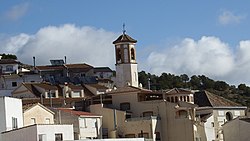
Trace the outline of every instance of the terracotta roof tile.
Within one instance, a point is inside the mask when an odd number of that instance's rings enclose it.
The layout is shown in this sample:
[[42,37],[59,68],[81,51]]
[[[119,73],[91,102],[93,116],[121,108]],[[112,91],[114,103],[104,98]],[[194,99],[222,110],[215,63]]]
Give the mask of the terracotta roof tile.
[[20,64],[20,62],[16,60],[12,59],[0,59],[0,64]]
[[71,113],[72,115],[83,116],[100,116],[89,112],[79,111],[73,110],[75,109],[62,108],[58,108],[56,109],[60,110],[64,112]]
[[173,95],[180,94],[193,94],[193,92],[189,90],[178,88],[172,88],[174,89],[166,90],[166,94],[170,95],[175,94]]

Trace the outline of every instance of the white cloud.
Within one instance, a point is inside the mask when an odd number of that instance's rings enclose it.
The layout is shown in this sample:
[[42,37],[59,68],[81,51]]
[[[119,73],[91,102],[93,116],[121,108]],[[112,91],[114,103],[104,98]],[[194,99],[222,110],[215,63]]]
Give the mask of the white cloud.
[[250,84],[250,76],[247,75],[250,69],[250,41],[241,41],[237,48],[237,52],[233,52],[227,44],[223,42],[218,38],[214,37],[209,37],[204,36],[200,40],[196,41],[188,38],[184,39],[180,42],[173,46],[167,46],[164,50],[160,51],[155,51],[150,54],[147,60],[147,65],[150,66],[152,73],[160,75],[163,72],[168,72],[176,74],[182,74],[184,73],[190,76],[195,75],[205,75],[216,80],[221,80],[226,81],[231,84],[236,84],[243,83]]
[[111,42],[118,36],[114,33],[106,31],[102,29],[98,29],[91,27],[86,26],[82,27],[77,27],[71,24],[66,24],[58,27],[52,26],[45,27],[39,30],[36,34],[32,35],[22,34],[0,41],[1,46],[0,51],[6,53],[12,53],[17,55],[18,59],[24,63],[32,64],[32,57],[35,56],[38,65],[44,64],[48,65],[50,63],[49,60],[54,59],[62,59],[67,55],[67,63],[87,63],[91,65],[98,66],[114,66],[114,47]]
[[16,5],[12,7],[5,13],[5,17],[9,20],[14,21],[18,20],[22,17],[27,13],[29,7],[29,3],[21,3],[23,4]]
[[219,15],[218,19],[220,24],[224,25],[231,24],[237,24],[239,23],[246,18],[246,15],[237,15],[230,11],[221,11],[223,12]]
[[[196,75],[205,75],[216,80],[222,80],[232,84],[238,84],[243,83],[250,84],[250,75],[248,75],[250,68],[250,40],[240,41],[235,50],[231,50],[228,44],[220,40],[219,38],[210,36],[204,36],[197,40],[186,38],[168,46],[162,47],[164,49],[155,48],[148,56],[143,56],[144,52],[142,53],[137,50],[137,54],[143,58],[147,58],[145,62],[140,62],[139,67],[143,66],[142,69],[148,72],[159,75],[163,72],[178,74],[188,74],[189,76]],[[23,33],[16,36],[2,38],[3,36],[0,37],[0,52],[5,53],[11,53],[16,54],[20,61],[27,64],[33,64],[32,57],[35,56],[37,65],[46,65],[50,64],[49,60],[54,59],[62,59],[67,55],[67,63],[87,63],[94,66],[107,66],[113,68],[115,63],[114,46],[112,43],[118,36],[118,34],[101,29],[97,29],[93,27],[86,26],[80,27],[70,24],[66,24],[61,26],[50,26],[42,28],[36,33],[32,35],[24,34]],[[138,57],[137,60],[141,60]]]

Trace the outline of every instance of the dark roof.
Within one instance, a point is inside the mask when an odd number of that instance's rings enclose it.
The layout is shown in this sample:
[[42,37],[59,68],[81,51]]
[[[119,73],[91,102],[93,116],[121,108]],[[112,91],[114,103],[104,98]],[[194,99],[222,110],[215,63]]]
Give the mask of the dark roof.
[[207,107],[205,106],[214,107],[239,107],[243,106],[239,104],[224,98],[211,93],[207,91],[199,91],[201,92],[196,92],[194,95],[194,100],[195,104],[199,105],[199,107]]
[[128,42],[135,43],[138,41],[132,38],[128,35],[124,33],[125,34],[120,35],[113,43],[114,44],[122,42]]
[[108,67],[95,67],[94,70],[95,74],[97,72],[114,72]]
[[0,59],[0,64],[18,64],[21,63],[13,59]]
[[193,92],[189,90],[178,88],[172,88],[174,89],[166,90],[166,94],[169,95],[183,94],[193,94]]

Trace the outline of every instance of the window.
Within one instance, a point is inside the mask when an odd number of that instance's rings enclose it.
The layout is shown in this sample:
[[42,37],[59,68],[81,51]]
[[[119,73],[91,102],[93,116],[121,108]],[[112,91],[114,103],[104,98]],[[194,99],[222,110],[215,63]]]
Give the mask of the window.
[[46,134],[39,134],[38,137],[39,137],[39,141],[46,141]]
[[130,110],[130,103],[126,102],[127,103],[120,103],[120,110],[126,111]]
[[171,102],[174,102],[174,97],[171,97]]
[[50,124],[50,118],[46,118],[45,121],[46,124]]
[[178,98],[179,97],[175,96],[175,102],[178,102]]
[[131,59],[134,60],[135,60],[135,53],[134,48],[131,48]]
[[31,118],[31,124],[36,124],[36,119],[35,118]]
[[16,87],[17,86],[17,82],[12,82],[12,87]]
[[211,122],[211,126],[214,127],[214,122]]
[[180,97],[180,101],[183,101],[183,97],[181,95]]
[[12,118],[12,127],[13,129],[17,129],[18,127],[18,125],[17,118],[13,117]]
[[59,133],[55,134],[55,141],[63,141],[63,137],[62,133]]
[[190,102],[190,98],[191,97],[187,96],[187,102]]
[[116,53],[117,58],[117,62],[121,61],[121,52],[120,48],[117,48]]
[[156,135],[156,141],[160,141],[161,140],[160,133],[161,132],[157,132],[155,133]]
[[227,111],[226,116],[227,121],[231,121],[233,118],[232,113],[230,112],[228,112]]
[[7,65],[6,67],[6,71],[13,71],[13,66],[11,65]]
[[167,101],[170,102],[170,97],[167,97]]
[[148,112],[143,112],[143,117],[148,117],[153,116],[153,111],[146,111]]

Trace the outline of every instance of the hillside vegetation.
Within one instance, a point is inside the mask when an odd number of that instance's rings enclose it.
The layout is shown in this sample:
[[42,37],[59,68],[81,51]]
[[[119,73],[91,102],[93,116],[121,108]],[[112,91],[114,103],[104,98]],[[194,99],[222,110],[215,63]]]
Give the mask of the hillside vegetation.
[[163,73],[159,76],[142,71],[140,72],[139,73],[139,81],[143,86],[145,88],[149,88],[149,86],[151,90],[162,90],[174,88],[185,88],[195,90],[206,90],[213,93],[226,98],[242,105],[250,107],[250,87],[246,86],[246,84],[239,84],[238,86],[230,85],[227,83],[223,81],[216,81],[209,78],[204,75],[194,75],[190,77],[188,75],[184,74],[180,75],[176,75],[168,73]]

